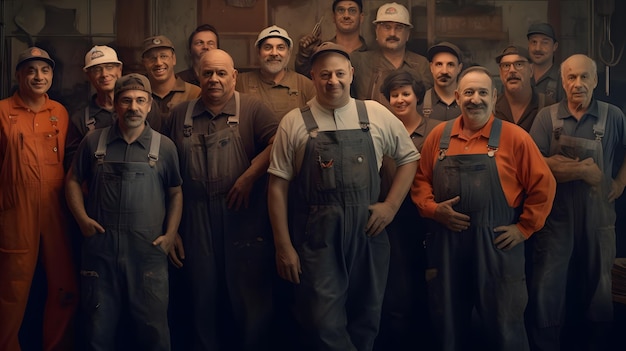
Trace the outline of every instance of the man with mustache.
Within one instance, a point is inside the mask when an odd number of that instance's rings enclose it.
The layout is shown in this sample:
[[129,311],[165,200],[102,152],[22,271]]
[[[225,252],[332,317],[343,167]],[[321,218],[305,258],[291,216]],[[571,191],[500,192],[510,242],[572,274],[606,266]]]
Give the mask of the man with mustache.
[[[66,180],[66,196],[68,205],[84,236],[80,277],[82,294],[81,299],[87,350],[116,350],[121,343],[130,343],[130,349],[169,351],[170,347],[170,334],[168,324],[168,254],[174,255],[175,242],[182,211],[182,194],[177,151],[172,141],[152,129],[146,120],[152,101],[150,83],[144,75],[130,74],[116,80],[114,92],[116,123],[88,134],[80,144]],[[115,338],[116,331],[121,321],[128,321],[133,338]],[[89,190],[83,193],[83,184]]]
[[430,47],[427,53],[431,75],[434,81],[433,87],[425,92],[424,99],[417,108],[425,118],[431,118],[444,121],[454,119],[460,115],[460,108],[456,102],[455,95],[457,84],[457,78],[463,67],[461,50],[455,45],[448,42],[441,42]]
[[267,28],[260,32],[254,46],[258,51],[258,57],[261,68],[257,70],[242,73],[238,75],[235,90],[253,95],[260,99],[273,111],[277,118],[282,118],[288,111],[305,105],[307,101],[315,96],[315,90],[310,79],[300,74],[287,69],[292,52],[293,42],[284,29],[274,25]]
[[553,27],[547,23],[536,23],[530,25],[527,32],[528,48],[533,69],[532,82],[536,87],[538,92],[544,93],[555,101],[560,101],[565,95],[561,81],[559,65],[555,63],[555,53],[559,45]]
[[[65,169],[68,169],[78,146],[82,139],[89,131],[110,126],[114,123],[114,107],[113,103],[115,82],[121,77],[123,65],[114,49],[107,46],[96,45],[86,53],[84,71],[92,85],[96,91],[85,108],[74,112],[71,116],[66,145]],[[147,120],[152,128],[156,130],[161,130],[161,112],[153,99],[152,104]]]
[[[360,27],[364,19],[363,5],[361,0],[334,0],[332,4],[333,20],[335,27],[335,37],[324,41],[333,42],[342,45],[349,53],[357,51],[367,51],[368,48],[364,38],[360,34]],[[295,61],[295,71],[310,78],[311,74],[310,56],[321,42],[321,27],[319,31],[311,33],[303,37],[299,42],[299,47]]]
[[143,40],[142,61],[146,70],[147,77],[150,81],[152,89],[152,97],[156,101],[162,116],[162,127],[159,131],[167,133],[166,127],[169,123],[170,110],[179,103],[191,100],[197,98],[200,94],[200,88],[183,80],[175,75],[174,71],[176,63],[176,56],[173,44],[170,39],[162,35],[147,38]]
[[497,56],[496,61],[499,66],[499,73],[505,92],[498,97],[495,107],[494,115],[498,118],[518,125],[527,131],[529,131],[538,112],[545,106],[553,104],[556,101],[542,93],[537,92],[532,85],[531,80],[533,69],[530,63],[530,56],[528,52],[525,48],[517,46],[508,46],[503,50],[501,55]]
[[389,102],[380,91],[383,81],[390,72],[397,69],[407,70],[423,83],[426,89],[433,87],[433,79],[428,67],[428,61],[425,57],[407,50],[406,46],[412,26],[408,10],[403,5],[393,2],[384,4],[378,9],[376,20],[372,21],[376,28],[376,37],[378,49],[373,51],[359,52],[352,52],[351,59],[355,72],[352,87],[352,96],[359,99],[374,99],[389,108]]
[[611,285],[611,273],[616,253],[615,228],[616,214],[614,202],[623,192],[626,181],[626,160],[616,158],[626,146],[626,118],[618,107],[597,100],[592,96],[597,84],[597,67],[595,61],[585,55],[577,54],[569,57],[561,65],[562,84],[567,98],[542,110],[537,116],[530,132],[558,182],[557,191],[553,209],[543,229],[535,235],[532,242],[533,256],[532,279],[529,283],[529,314],[531,343],[538,349],[549,350],[569,349],[602,350],[607,349],[607,335],[613,319],[613,307]]
[[64,172],[63,165],[65,140],[68,126],[68,113],[62,105],[50,99],[47,93],[52,84],[55,62],[44,49],[32,47],[19,53],[14,75],[19,87],[12,96],[0,102],[0,350],[15,351],[20,349],[18,334],[23,320],[38,260],[45,272],[47,294],[43,316],[39,316],[43,332],[41,350],[58,350],[73,349],[67,342],[78,300],[78,292],[67,227],[68,212],[64,210],[63,187]]
[[[524,323],[524,312],[527,300],[525,274],[524,241],[542,227],[551,208],[556,186],[555,179],[530,135],[518,126],[495,118],[492,113],[497,93],[490,72],[483,67],[473,66],[461,72],[455,96],[462,112],[460,117],[437,125],[427,137],[422,148],[422,155],[411,191],[412,198],[422,215],[435,221],[426,243],[428,260],[426,274],[430,309],[433,324],[441,350],[529,350]],[[472,313],[475,308],[479,321],[478,336],[474,332]]]
[[262,101],[248,94],[236,92],[235,87],[238,73],[231,56],[221,49],[209,50],[202,56],[200,68],[201,97],[179,105],[172,110],[170,131],[180,155],[183,180],[184,208],[180,229],[185,255],[182,267],[190,302],[190,346],[185,349],[202,350],[273,350],[272,324],[274,315],[273,286],[275,275],[271,229],[267,209],[266,184],[270,150],[279,119]]

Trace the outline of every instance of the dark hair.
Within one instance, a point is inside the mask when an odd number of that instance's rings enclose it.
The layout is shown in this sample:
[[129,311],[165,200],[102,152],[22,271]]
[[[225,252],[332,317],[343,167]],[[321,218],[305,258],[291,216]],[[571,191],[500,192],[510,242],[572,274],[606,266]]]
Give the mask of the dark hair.
[[342,1],[350,1],[354,2],[358,5],[359,11],[360,12],[362,12],[362,1],[360,0],[334,0],[332,5],[332,9],[333,13],[334,13],[338,3]]
[[392,90],[396,89],[403,86],[411,86],[414,93],[418,99],[418,103],[422,102],[425,92],[425,87],[421,80],[417,80],[411,73],[405,70],[394,70],[385,78],[381,87],[380,92],[385,96],[387,100],[390,100],[390,95]]
[[194,36],[200,32],[205,32],[207,31],[212,32],[215,34],[217,41],[216,45],[219,49],[219,35],[217,30],[213,25],[207,24],[203,24],[196,27],[196,28],[190,35],[188,39],[188,48],[189,50],[192,46]]

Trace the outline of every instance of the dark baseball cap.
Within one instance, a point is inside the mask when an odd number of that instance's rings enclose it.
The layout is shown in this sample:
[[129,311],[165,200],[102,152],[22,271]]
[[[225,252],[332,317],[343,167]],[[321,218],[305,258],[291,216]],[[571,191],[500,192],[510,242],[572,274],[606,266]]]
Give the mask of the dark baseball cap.
[[331,52],[338,53],[344,56],[350,61],[350,56],[347,51],[342,45],[331,42],[324,42],[318,46],[315,50],[310,59],[310,63],[313,64],[316,59],[323,53]]
[[509,55],[517,55],[521,56],[525,58],[529,61],[531,61],[531,59],[528,51],[525,47],[511,45],[505,48],[500,55],[496,57],[496,63],[500,63],[503,57]]
[[21,65],[26,62],[31,61],[38,60],[43,61],[47,63],[54,69],[55,65],[55,61],[51,59],[47,51],[37,47],[31,47],[19,53],[18,60],[16,66],[17,71]]
[[451,53],[451,54],[456,56],[459,62],[462,62],[462,55],[460,49],[455,45],[449,42],[441,42],[430,47],[427,52],[427,57],[429,62],[432,62],[433,57],[438,53],[445,52]]
[[149,81],[147,77],[141,74],[131,73],[132,74],[125,75],[121,77],[116,81],[114,89],[114,96],[116,96],[120,93],[124,91],[133,90],[138,90],[148,92],[146,93],[151,94],[151,86]]
[[527,34],[527,38],[534,34],[541,34],[545,35],[549,37],[555,42],[557,42],[556,36],[553,28],[550,24],[546,23],[534,23],[536,24],[531,24],[528,30]]
[[334,13],[336,7],[339,2],[344,1],[351,1],[356,3],[359,8],[359,11],[362,11],[363,7],[362,2],[361,0],[334,0],[332,5],[332,9]]

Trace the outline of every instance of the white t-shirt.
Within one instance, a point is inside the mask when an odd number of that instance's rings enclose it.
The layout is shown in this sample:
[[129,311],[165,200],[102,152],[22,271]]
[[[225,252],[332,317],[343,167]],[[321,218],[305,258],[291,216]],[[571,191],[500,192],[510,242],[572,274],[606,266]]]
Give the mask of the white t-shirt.
[[[383,155],[388,155],[393,158],[398,166],[418,160],[420,156],[402,122],[384,106],[374,100],[366,100],[365,103],[370,123],[369,127],[375,150],[377,162],[377,168],[380,169]],[[300,110],[294,109],[287,113],[280,122],[273,145],[270,160],[269,173],[286,180],[292,180],[299,171],[304,156],[306,144],[309,138]],[[308,102],[320,132],[326,131],[360,129],[357,110],[355,100],[351,98],[347,105],[333,110],[329,110],[321,106],[315,98]]]

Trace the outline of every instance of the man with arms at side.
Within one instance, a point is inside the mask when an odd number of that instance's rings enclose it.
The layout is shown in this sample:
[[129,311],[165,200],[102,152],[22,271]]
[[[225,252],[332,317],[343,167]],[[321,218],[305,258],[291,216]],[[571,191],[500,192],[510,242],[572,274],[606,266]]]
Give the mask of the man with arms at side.
[[455,98],[455,93],[457,85],[457,78],[463,67],[461,50],[455,45],[448,42],[441,42],[430,47],[427,53],[431,75],[434,81],[433,87],[425,92],[424,99],[421,100],[418,109],[423,117],[444,121],[453,119],[459,116],[461,112]]
[[[556,182],[532,138],[518,126],[495,118],[492,113],[497,94],[491,74],[483,67],[473,66],[460,73],[456,96],[462,112],[460,117],[437,126],[425,140],[422,155],[411,193],[422,215],[436,221],[426,242],[428,261],[426,276],[432,320],[442,350],[529,350],[524,323],[524,312],[527,300],[524,247],[525,240],[542,227],[551,208],[556,186]],[[472,330],[472,312],[475,308],[479,319],[477,336]]]
[[239,93],[235,89],[237,74],[232,57],[223,50],[215,49],[204,54],[201,60],[202,97],[177,106],[172,112],[171,134],[180,154],[185,209],[181,223],[180,232],[185,250],[184,272],[192,310],[191,350],[273,350],[272,321],[274,312],[272,283],[276,273],[273,266],[273,247],[266,200],[267,170],[271,145],[279,121],[262,101],[248,94]]
[[531,81],[532,71],[532,67],[530,63],[530,56],[525,48],[514,46],[509,46],[495,59],[499,66],[499,73],[505,92],[498,97],[495,107],[494,115],[498,118],[518,125],[528,132],[537,114],[542,108],[555,102],[553,99],[537,91],[532,85]]
[[[529,332],[532,346],[538,350],[556,350],[568,348],[591,350],[606,350],[607,333],[613,318],[613,307],[611,287],[611,272],[616,254],[615,229],[616,214],[613,200],[621,196],[626,182],[626,160],[614,158],[626,145],[626,118],[618,107],[593,99],[593,91],[597,85],[597,65],[590,57],[578,54],[569,57],[561,65],[562,84],[567,98],[541,111],[537,116],[530,133],[544,156],[558,183],[554,205],[543,229],[535,235],[533,242],[533,256],[532,279],[529,284]],[[614,178],[613,173],[614,167],[619,169]],[[573,327],[562,333],[563,327]]]
[[537,23],[529,26],[527,34],[528,44],[528,50],[531,58],[533,71],[532,82],[536,87],[538,92],[543,93],[550,97],[556,102],[560,101],[566,96],[561,83],[561,77],[558,63],[555,63],[555,53],[559,45],[553,27],[547,23]]
[[216,28],[209,24],[201,24],[190,35],[188,41],[188,46],[191,63],[191,66],[185,70],[177,73],[177,76],[186,82],[198,86],[200,86],[198,75],[201,56],[208,51],[214,49],[219,48],[219,35]]
[[[292,110],[281,121],[272,152],[268,199],[276,249],[276,263],[279,276],[295,284],[295,314],[304,335],[302,349],[323,350],[371,350],[378,330],[389,261],[389,241],[384,228],[390,223],[408,191],[419,156],[403,124],[385,107],[374,101],[357,101],[351,98],[349,90],[353,74],[348,52],[340,45],[328,42],[320,45],[311,57],[312,77],[318,95],[305,108]],[[379,172],[383,155],[388,155],[396,162],[397,170],[385,201],[378,201],[380,185]]]
[[63,198],[64,158],[65,140],[69,121],[66,109],[56,101],[50,100],[47,94],[52,82],[55,63],[46,51],[32,46],[19,54],[15,74],[19,89],[10,97],[0,102],[0,350],[19,351],[18,333],[22,323],[36,266],[39,260],[45,272],[47,293],[43,317],[43,347],[45,351],[70,348],[62,342],[68,334],[78,300],[78,294],[67,226],[67,215]]
[[[335,25],[335,36],[327,41],[333,42],[341,45],[350,53],[354,51],[366,51],[368,48],[364,38],[360,34],[361,25],[364,19],[362,0],[334,0],[332,4],[333,22]],[[321,42],[320,36],[321,32],[314,32],[303,37],[299,42],[299,47],[295,61],[295,71],[310,78],[311,71],[310,56]]]
[[315,94],[315,90],[311,81],[307,77],[287,69],[292,50],[293,42],[285,30],[275,25],[267,28],[260,32],[255,43],[261,67],[257,70],[241,73],[237,77],[236,91],[253,95],[260,99],[273,111],[277,118],[282,118],[288,111],[305,105]]

